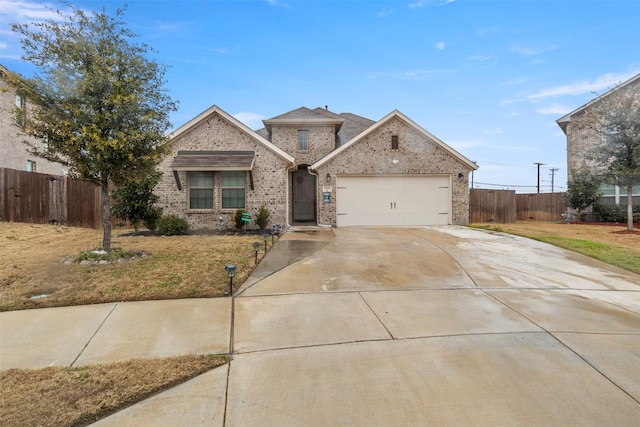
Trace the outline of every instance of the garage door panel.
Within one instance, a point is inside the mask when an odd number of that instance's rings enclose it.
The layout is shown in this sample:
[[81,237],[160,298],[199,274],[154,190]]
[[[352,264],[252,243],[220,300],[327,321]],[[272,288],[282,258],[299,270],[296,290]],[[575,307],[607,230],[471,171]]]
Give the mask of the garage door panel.
[[337,202],[337,226],[368,226],[379,225],[383,226],[404,225],[442,225],[450,223],[451,197],[449,176],[353,176],[349,177],[338,177],[338,181],[336,198]]

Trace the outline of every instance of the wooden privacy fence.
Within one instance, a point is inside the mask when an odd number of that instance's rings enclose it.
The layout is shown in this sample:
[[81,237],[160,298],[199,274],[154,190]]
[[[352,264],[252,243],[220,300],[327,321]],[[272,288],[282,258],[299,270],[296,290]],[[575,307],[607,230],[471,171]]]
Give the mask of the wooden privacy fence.
[[470,210],[469,221],[473,223],[486,222],[511,223],[530,220],[539,221],[554,221],[562,219],[562,215],[567,209],[562,199],[562,193],[520,194],[516,194],[514,190],[471,189],[470,194]]
[[93,228],[100,228],[102,224],[100,188],[90,183],[76,180],[66,177],[0,168],[0,221],[35,223],[51,223],[70,226]]
[[516,195],[514,190],[471,189],[470,194],[470,210],[469,221],[472,223],[492,222],[505,223],[512,223],[516,221]]
[[516,194],[516,206],[517,210],[516,217],[516,221],[525,221],[529,220],[538,221],[556,221],[562,219],[562,214],[568,209],[562,199],[562,193],[541,193],[539,194]]

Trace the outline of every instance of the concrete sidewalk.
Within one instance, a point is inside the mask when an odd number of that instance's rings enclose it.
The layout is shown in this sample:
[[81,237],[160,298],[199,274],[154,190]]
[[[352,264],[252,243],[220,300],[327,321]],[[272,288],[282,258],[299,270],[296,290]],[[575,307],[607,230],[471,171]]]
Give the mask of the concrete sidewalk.
[[28,368],[33,369],[51,366],[77,366],[115,362],[138,358],[157,358],[191,354],[228,353],[230,343],[231,299],[227,298],[131,302],[5,312],[0,314],[0,370],[15,368]]

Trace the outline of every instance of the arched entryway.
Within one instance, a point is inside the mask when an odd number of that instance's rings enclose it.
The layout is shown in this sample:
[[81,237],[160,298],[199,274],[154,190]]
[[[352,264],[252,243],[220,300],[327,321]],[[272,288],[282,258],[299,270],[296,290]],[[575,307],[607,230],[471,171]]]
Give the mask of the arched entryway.
[[292,174],[292,222],[316,222],[316,177],[309,173],[306,165],[300,165]]

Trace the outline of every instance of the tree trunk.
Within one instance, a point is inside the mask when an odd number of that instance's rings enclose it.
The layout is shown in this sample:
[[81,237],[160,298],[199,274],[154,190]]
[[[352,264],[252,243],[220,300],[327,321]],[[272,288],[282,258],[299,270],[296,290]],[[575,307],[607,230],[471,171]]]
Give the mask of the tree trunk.
[[101,190],[102,215],[103,233],[103,239],[102,246],[104,251],[109,252],[111,251],[111,218],[110,211],[109,188],[109,183],[107,179],[102,179],[100,184]]
[[627,228],[628,232],[633,230],[633,207],[632,188],[633,188],[632,184],[627,184]]

